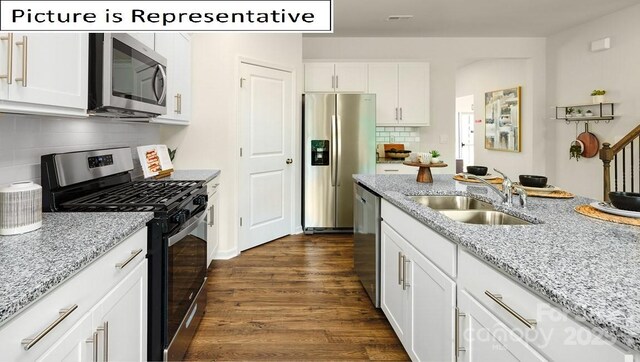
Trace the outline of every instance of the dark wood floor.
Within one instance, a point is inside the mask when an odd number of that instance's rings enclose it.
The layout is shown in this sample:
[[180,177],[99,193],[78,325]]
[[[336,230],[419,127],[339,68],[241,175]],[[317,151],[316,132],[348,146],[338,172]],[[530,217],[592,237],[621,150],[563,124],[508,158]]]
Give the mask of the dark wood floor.
[[409,359],[382,312],[374,308],[354,273],[351,235],[306,236],[298,235],[280,239],[244,252],[238,257],[225,261],[214,261],[209,273],[208,286],[208,302],[205,316],[185,356],[185,360],[247,361],[362,360],[385,360],[404,361]]

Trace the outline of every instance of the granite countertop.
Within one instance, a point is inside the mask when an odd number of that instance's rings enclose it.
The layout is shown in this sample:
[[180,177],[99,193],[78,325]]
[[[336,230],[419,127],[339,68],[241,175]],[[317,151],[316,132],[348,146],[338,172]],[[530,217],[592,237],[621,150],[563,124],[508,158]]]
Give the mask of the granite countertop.
[[198,181],[203,180],[206,182],[210,181],[219,175],[222,171],[214,169],[209,170],[175,170],[172,175],[163,179],[164,180],[171,180],[186,181],[193,180]]
[[402,163],[406,161],[403,159],[384,158],[378,158],[376,161],[376,163],[381,164],[400,163]]
[[[506,209],[500,205],[499,196],[482,185],[455,182],[450,175],[434,175],[434,184],[417,183],[414,176],[404,175],[355,175],[354,179],[377,193],[424,224],[501,270],[543,297],[559,305],[566,311],[592,324],[603,332],[636,351],[640,351],[640,228],[592,219],[577,213],[573,210],[575,206],[595,201],[582,197],[566,200],[529,197],[528,209],[524,210],[517,206]],[[528,220],[535,225],[494,226],[465,224],[454,221],[436,211],[410,200],[406,195],[449,194],[467,195],[471,193],[481,200],[493,202],[497,209]]]
[[4,324],[7,320],[89,264],[136,231],[144,227],[153,217],[153,212],[141,212],[119,213],[109,212],[107,213],[43,213],[43,225],[41,229],[24,234],[11,236],[0,236],[0,325]]

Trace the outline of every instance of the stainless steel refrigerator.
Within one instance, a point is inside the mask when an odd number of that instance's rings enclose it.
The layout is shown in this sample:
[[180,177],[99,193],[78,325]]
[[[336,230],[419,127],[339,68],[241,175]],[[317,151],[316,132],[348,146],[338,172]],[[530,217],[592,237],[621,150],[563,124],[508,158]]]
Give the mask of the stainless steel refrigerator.
[[374,174],[376,158],[375,141],[376,114],[375,95],[369,94],[312,94],[304,94],[303,130],[304,136],[303,150],[304,156],[303,224],[305,233],[341,231],[349,231],[353,229],[353,174]]

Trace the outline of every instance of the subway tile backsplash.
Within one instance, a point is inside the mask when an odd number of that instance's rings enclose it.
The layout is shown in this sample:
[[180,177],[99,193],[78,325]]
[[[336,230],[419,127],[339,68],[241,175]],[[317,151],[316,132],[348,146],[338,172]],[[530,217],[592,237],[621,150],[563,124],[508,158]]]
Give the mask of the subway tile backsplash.
[[[29,180],[40,183],[40,156],[44,154],[114,147],[128,146],[134,148],[140,145],[160,143],[160,132],[159,125],[144,123],[127,123],[113,120],[88,118],[81,119],[24,115],[0,114],[0,185],[7,184],[12,182]],[[141,170],[135,170],[134,174],[138,174]],[[139,165],[137,159],[133,165]],[[134,158],[137,158],[133,148]]]
[[376,127],[376,143],[396,143],[405,144],[419,143],[420,139],[417,127]]

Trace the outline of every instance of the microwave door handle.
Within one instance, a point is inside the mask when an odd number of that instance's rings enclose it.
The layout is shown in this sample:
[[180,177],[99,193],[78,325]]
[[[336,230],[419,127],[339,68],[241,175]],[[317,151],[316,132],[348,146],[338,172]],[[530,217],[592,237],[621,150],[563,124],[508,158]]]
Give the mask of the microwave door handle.
[[159,71],[160,71],[161,67],[162,66],[158,65],[157,66],[154,72],[152,84],[152,90],[156,99],[157,103],[160,103],[160,96],[158,95],[157,86],[156,88],[157,83],[157,79]]
[[158,100],[158,104],[160,104],[165,100],[167,91],[167,76],[165,71],[162,65],[158,64],[157,67],[162,77],[163,85],[162,92]]
[[198,225],[205,219],[206,215],[206,210],[204,210],[197,215],[191,218],[188,224],[181,230],[176,234],[172,236],[168,239],[168,246],[170,247],[177,243],[197,228]]

